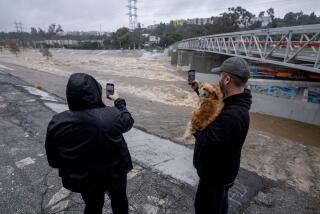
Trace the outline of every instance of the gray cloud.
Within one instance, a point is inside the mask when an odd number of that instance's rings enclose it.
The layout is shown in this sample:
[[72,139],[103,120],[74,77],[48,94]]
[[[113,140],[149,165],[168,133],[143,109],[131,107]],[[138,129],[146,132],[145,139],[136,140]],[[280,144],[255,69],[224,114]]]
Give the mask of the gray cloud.
[[[92,30],[99,30],[100,24],[103,31],[111,31],[123,26],[128,26],[127,7],[126,9],[127,0],[30,0],[1,0],[0,11],[0,31],[14,31],[13,21],[21,21],[24,25],[24,30],[29,31],[32,26],[47,29],[48,25],[52,23],[57,23],[62,25],[63,29],[68,30],[81,30],[85,31]],[[145,26],[162,21],[167,22],[173,19],[203,17],[216,16],[225,11],[230,7],[239,5],[256,14],[271,7],[275,8],[275,16],[281,16],[290,11],[297,12],[301,10],[306,13],[315,12],[320,16],[320,1],[310,0],[226,0],[203,0],[199,1],[193,0],[138,0],[138,5],[139,9],[138,13],[140,22]]]

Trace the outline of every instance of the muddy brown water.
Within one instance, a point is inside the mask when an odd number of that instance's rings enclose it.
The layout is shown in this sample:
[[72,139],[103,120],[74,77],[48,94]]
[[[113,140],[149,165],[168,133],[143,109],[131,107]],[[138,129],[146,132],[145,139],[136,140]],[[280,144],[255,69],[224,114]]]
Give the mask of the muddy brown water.
[[315,125],[304,123],[297,121],[292,120],[273,116],[256,113],[251,113],[250,116],[251,121],[250,122],[250,128],[259,130],[283,137],[292,140],[292,141],[301,143],[306,145],[310,145],[320,147],[320,127]]

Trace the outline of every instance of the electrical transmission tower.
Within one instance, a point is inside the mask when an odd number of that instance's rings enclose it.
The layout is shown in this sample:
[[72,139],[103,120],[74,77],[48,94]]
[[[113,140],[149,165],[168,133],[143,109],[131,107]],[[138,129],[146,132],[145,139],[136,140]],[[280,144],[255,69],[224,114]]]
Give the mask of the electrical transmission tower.
[[15,22],[17,21],[14,22],[17,33],[20,33],[18,32],[22,33],[23,31],[23,24],[20,22]]
[[129,17],[129,29],[133,31],[137,26],[137,16],[138,18],[137,12],[138,8],[137,7],[137,0],[128,0],[128,4],[127,6],[129,10],[128,14],[127,14]]

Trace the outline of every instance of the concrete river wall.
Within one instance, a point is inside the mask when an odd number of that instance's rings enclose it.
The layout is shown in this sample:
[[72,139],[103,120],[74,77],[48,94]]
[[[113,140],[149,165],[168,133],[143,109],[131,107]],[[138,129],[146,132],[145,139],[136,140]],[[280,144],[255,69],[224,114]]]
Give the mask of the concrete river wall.
[[[320,126],[320,83],[276,80],[258,79],[250,79],[248,83],[248,88],[251,89],[253,97],[253,102],[251,111],[264,114],[286,118]],[[210,74],[210,70],[214,67],[218,67],[228,57],[223,55],[211,54],[201,52],[180,51],[169,51],[169,55],[171,56],[171,63],[179,69],[183,70],[196,69],[196,79],[201,82],[218,83],[218,75]],[[310,95],[314,92],[318,97],[315,98]]]

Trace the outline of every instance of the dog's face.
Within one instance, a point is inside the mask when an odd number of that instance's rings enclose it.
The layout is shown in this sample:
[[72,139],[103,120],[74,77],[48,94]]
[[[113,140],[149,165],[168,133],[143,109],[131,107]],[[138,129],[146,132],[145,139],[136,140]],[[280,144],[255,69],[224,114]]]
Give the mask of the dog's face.
[[199,86],[199,93],[200,99],[209,99],[222,100],[222,96],[223,97],[220,89],[219,86],[215,85],[212,85],[208,83],[201,83]]

